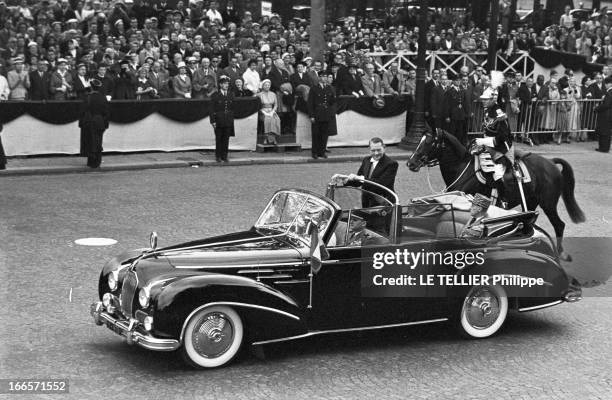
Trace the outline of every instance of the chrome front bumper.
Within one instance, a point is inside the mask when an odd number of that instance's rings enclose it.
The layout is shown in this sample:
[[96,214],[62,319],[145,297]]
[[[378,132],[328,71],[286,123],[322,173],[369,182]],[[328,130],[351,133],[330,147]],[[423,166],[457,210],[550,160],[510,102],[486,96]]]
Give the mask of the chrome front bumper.
[[174,339],[165,339],[157,338],[142,330],[138,321],[134,319],[126,320],[119,320],[104,310],[103,303],[99,301],[91,304],[90,311],[96,325],[104,325],[117,334],[126,338],[128,344],[132,345],[136,344],[146,349],[160,351],[172,351],[177,350],[180,346],[179,341]]

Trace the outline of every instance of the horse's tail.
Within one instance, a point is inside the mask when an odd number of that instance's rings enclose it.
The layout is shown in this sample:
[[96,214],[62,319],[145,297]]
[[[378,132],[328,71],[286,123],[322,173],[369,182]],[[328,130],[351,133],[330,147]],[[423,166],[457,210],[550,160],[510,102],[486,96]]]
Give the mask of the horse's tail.
[[570,164],[565,160],[558,158],[553,158],[552,160],[555,164],[559,164],[562,166],[563,186],[562,197],[571,220],[575,223],[580,223],[585,222],[586,218],[583,212],[577,203],[574,195],[575,181],[573,170]]

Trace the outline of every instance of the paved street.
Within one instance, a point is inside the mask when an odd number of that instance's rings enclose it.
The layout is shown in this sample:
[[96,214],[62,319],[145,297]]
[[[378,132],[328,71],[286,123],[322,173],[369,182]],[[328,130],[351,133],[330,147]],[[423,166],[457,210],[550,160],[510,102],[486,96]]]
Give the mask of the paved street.
[[[596,286],[585,291],[585,300],[527,314],[512,314],[501,334],[483,341],[463,341],[445,324],[403,328],[375,332],[322,336],[265,347],[265,360],[246,351],[228,368],[206,371],[188,369],[177,354],[152,352],[128,345],[106,328],[95,326],[89,314],[89,304],[96,299],[98,276],[104,261],[126,248],[148,247],[148,234],[156,229],[161,246],[191,239],[249,228],[272,193],[282,187],[299,187],[322,192],[332,173],[357,171],[358,163],[241,166],[218,168],[187,168],[18,177],[1,177],[0,188],[3,210],[0,220],[0,357],[0,378],[69,378],[71,398],[156,399],[322,399],[385,398],[444,399],[609,399],[612,392],[612,296],[609,286]],[[577,180],[577,199],[587,216],[587,224],[572,225],[562,204],[558,207],[569,237],[612,236],[610,176],[612,157],[584,149],[561,155],[573,165]],[[567,249],[575,258],[568,268],[585,282],[603,282],[608,278],[601,267],[591,274],[587,268],[592,265],[611,267],[609,256],[580,246],[589,239],[568,239]],[[402,200],[429,193],[426,171],[411,174],[402,162],[396,186]],[[105,237],[119,242],[109,247],[87,247],[74,244],[76,238]],[[430,170],[432,187],[440,190],[443,186],[438,168]],[[539,222],[550,231],[550,223],[542,216]]]

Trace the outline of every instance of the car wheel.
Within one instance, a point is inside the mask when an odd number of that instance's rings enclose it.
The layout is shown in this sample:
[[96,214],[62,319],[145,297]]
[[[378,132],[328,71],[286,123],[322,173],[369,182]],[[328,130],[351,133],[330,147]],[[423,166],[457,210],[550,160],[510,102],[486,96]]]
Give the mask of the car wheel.
[[461,334],[469,338],[485,338],[494,335],[502,326],[506,319],[508,308],[508,299],[505,290],[500,286],[473,286],[465,297],[461,305],[458,323],[458,327]]
[[225,306],[212,306],[203,309],[194,314],[188,322],[185,331],[182,350],[183,355],[188,362],[196,367],[209,368],[220,367],[230,362],[237,353],[241,346],[244,332],[243,325],[240,317],[232,308]]

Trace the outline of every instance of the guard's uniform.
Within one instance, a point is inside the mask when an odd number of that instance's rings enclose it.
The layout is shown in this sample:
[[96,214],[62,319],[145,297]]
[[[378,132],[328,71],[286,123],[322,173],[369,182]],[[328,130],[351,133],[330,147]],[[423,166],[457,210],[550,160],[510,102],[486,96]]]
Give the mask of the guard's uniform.
[[220,90],[211,95],[210,123],[215,124],[214,129],[216,142],[215,153],[217,161],[228,161],[228,156],[229,138],[235,136],[234,125],[234,117],[233,106],[234,96],[232,92],[228,90],[225,94]]
[[486,151],[479,156],[481,167],[484,172],[492,172],[494,181],[500,180],[504,175],[506,166],[502,157],[506,157],[512,165],[514,162],[514,151],[509,123],[506,115],[497,106],[489,111],[484,123],[484,138],[480,138],[476,139],[476,144],[485,146]]
[[336,98],[334,90],[328,85],[323,85],[317,84],[310,89],[307,103],[308,105],[309,117],[314,119],[312,126],[312,154],[313,158],[321,157],[325,157],[325,150],[327,146],[328,137],[331,131],[335,131],[335,108]]

